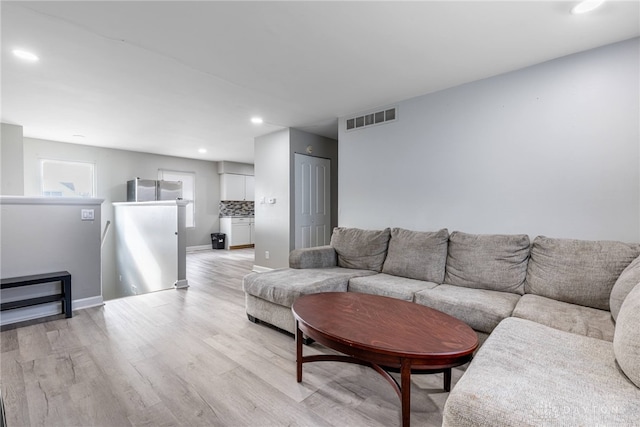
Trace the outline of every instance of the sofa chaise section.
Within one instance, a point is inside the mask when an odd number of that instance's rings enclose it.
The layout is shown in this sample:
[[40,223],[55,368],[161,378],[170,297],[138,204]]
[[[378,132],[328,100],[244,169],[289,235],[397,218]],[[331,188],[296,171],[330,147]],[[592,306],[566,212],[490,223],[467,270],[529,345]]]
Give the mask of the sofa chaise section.
[[292,268],[280,269],[262,273],[252,273],[244,277],[243,284],[247,317],[253,322],[262,321],[292,334],[295,334],[295,321],[290,307],[300,295],[325,292],[346,292],[351,279],[378,274],[381,270],[386,256],[390,234],[390,229],[372,231],[346,228],[335,228],[331,240],[331,245],[314,248],[295,250],[290,253],[289,263]]
[[607,341],[555,329],[529,320],[512,317],[501,322],[478,351],[471,363],[448,397],[443,414],[443,426],[521,426],[566,425],[576,426],[637,425],[640,415],[640,369],[637,364],[640,359],[640,285],[637,285],[622,306],[613,343]]
[[346,292],[349,280],[356,277],[377,274],[369,270],[350,269],[338,267],[328,267],[326,268],[298,269],[279,269],[264,273],[251,273],[243,278],[243,289],[245,293],[246,312],[251,321],[263,321],[290,333],[295,333],[295,322],[291,310],[291,304],[301,295],[324,292]]

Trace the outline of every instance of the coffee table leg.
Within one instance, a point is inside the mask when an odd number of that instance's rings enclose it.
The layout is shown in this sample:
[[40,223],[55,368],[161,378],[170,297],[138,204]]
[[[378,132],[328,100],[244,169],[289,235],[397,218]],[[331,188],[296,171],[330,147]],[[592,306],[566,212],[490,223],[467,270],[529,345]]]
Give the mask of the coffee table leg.
[[303,339],[303,335],[302,331],[298,328],[298,323],[296,320],[296,354],[297,376],[297,381],[298,383],[302,381],[302,353]]
[[411,392],[411,367],[409,359],[403,359],[401,366],[401,401],[402,423],[403,427],[410,427],[410,408],[411,398],[410,396]]
[[450,392],[451,388],[452,371],[451,368],[444,370],[444,391],[446,392]]

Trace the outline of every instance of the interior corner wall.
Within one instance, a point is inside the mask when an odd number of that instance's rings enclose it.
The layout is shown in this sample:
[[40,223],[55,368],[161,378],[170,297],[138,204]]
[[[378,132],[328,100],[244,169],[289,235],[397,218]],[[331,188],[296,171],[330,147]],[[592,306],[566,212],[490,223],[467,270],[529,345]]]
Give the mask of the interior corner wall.
[[[290,156],[289,160],[290,164],[290,200],[295,200],[295,153],[330,159],[331,163],[330,184],[331,224],[331,229],[338,225],[338,145],[336,140],[313,134],[293,128],[290,131]],[[290,242],[289,246],[290,250],[295,249],[295,203],[290,203]],[[309,146],[312,152],[310,155],[307,150]]]
[[[290,242],[290,129],[284,129],[255,139],[254,153],[255,177],[255,266],[270,268],[288,267],[288,261]],[[271,204],[259,202],[263,199],[267,200],[271,198],[275,199],[275,203]],[[269,251],[269,259],[265,256]]]
[[397,121],[346,132],[344,117],[339,122],[339,225],[366,228],[399,227],[417,230],[433,230],[444,228],[472,233],[520,233],[565,238],[615,240],[640,243],[640,57],[640,39],[637,38],[572,55],[520,70],[400,102]]
[[10,195],[19,196],[24,195],[23,133],[23,128],[20,126],[2,123],[0,130],[0,195]]

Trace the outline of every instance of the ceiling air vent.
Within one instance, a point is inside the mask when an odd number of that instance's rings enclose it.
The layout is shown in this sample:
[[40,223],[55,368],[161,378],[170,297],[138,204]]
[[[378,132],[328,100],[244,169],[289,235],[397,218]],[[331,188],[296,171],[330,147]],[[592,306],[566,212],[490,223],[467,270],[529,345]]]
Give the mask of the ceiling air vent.
[[384,123],[391,121],[395,121],[397,118],[397,108],[393,107],[388,109],[376,112],[370,113],[355,117],[347,119],[346,122],[346,130],[348,131],[361,128]]

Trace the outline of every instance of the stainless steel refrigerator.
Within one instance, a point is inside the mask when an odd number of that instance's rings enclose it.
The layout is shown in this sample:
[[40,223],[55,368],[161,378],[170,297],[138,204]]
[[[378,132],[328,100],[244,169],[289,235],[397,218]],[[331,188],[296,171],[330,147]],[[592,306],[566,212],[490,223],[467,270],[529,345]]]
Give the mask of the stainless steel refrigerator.
[[182,182],[178,181],[152,180],[136,178],[127,182],[127,202],[138,202],[162,200],[173,200],[182,199]]
[[153,180],[136,178],[133,180],[127,181],[127,202],[133,202],[154,201],[156,200],[157,186],[157,181]]
[[156,200],[173,200],[182,199],[182,181],[173,181],[157,180],[157,187]]

